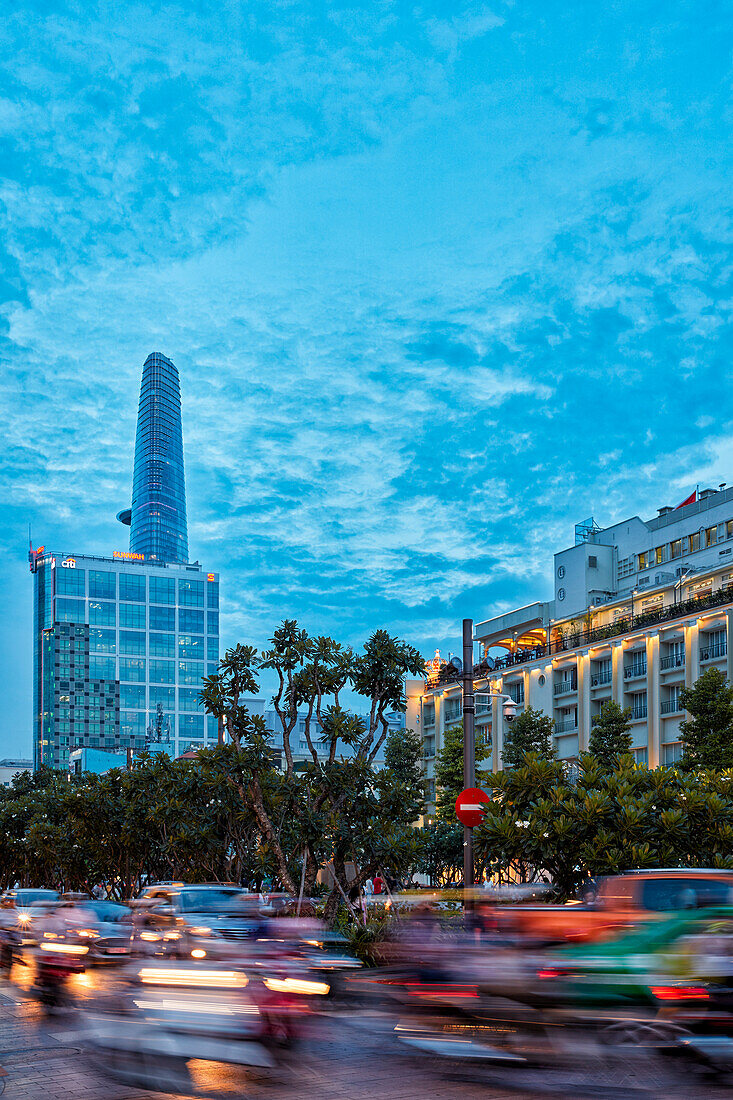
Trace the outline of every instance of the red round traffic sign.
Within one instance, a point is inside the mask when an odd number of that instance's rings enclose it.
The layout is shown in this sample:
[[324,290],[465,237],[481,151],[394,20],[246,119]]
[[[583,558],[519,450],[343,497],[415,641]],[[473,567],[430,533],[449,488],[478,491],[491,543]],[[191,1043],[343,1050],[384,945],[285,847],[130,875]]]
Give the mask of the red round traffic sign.
[[460,822],[466,826],[472,828],[478,826],[483,821],[486,805],[490,800],[489,796],[482,790],[478,788],[467,788],[459,795],[455,803],[456,814]]

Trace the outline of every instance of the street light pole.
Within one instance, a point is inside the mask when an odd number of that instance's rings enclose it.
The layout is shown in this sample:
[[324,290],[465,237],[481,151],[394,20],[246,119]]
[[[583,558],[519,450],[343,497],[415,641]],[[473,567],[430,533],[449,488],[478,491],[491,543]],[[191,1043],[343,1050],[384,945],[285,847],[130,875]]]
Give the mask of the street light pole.
[[[473,676],[473,619],[463,619],[463,733],[464,790],[473,787],[475,783],[475,702]],[[474,873],[472,829],[464,825],[464,887],[468,888],[474,886]]]

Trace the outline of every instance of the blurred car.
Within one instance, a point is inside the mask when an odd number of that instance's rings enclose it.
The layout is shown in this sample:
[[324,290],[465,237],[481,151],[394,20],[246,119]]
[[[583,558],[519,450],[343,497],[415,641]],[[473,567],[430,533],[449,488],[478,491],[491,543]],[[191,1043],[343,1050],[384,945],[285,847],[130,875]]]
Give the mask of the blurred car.
[[96,900],[84,902],[84,911],[92,917],[87,928],[83,928],[78,931],[78,936],[88,941],[89,950],[88,963],[124,962],[131,955],[132,927],[132,910],[128,906],[105,900]]
[[193,936],[197,935],[223,939],[228,941],[243,942],[257,935],[263,924],[258,896],[247,893],[239,886],[218,884],[177,885],[171,886],[159,884],[145,888],[140,899],[153,903],[152,915],[155,922],[162,926],[175,926]]
[[23,945],[33,945],[37,940],[33,927],[34,921],[43,916],[49,907],[55,905],[60,896],[58,891],[47,889],[33,889],[29,888],[10,891],[3,895],[2,903],[4,907],[9,907],[15,910],[18,930]]

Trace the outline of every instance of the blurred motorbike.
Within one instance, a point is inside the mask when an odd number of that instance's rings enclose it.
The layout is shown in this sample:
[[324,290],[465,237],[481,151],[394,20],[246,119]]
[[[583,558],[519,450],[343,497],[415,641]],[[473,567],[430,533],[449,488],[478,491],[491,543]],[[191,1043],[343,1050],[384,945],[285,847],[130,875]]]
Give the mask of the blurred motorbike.
[[80,943],[73,936],[47,935],[40,941],[36,961],[35,989],[40,1002],[48,1012],[53,1012],[69,1004],[68,980],[72,975],[83,972],[85,968],[84,959],[88,952],[88,946]]

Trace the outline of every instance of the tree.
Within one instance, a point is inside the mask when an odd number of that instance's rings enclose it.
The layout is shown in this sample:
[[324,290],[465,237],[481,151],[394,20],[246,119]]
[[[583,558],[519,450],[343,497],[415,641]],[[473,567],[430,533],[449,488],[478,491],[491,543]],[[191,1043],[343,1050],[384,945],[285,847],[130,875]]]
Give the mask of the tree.
[[632,738],[629,732],[631,725],[631,708],[622,709],[613,699],[603,703],[599,714],[592,719],[588,751],[605,770],[613,770],[620,755],[630,752],[632,748]]
[[508,727],[505,737],[502,758],[505,769],[522,767],[526,753],[535,753],[547,760],[554,759],[553,737],[554,729],[552,719],[539,710],[527,706]]
[[690,768],[733,768],[733,689],[722,672],[713,667],[706,670],[691,688],[683,688],[680,693],[680,701],[685,710],[692,715],[692,719],[681,723],[680,730],[684,744],[683,766]]
[[385,743],[385,767],[391,771],[400,785],[412,795],[415,819],[424,811],[425,783],[422,766],[422,742],[420,736],[411,729],[397,729],[389,734]]
[[[439,820],[456,825],[455,801],[465,786],[464,781],[463,755],[464,737],[463,725],[461,723],[448,728],[444,732],[442,744],[435,761],[436,807],[436,815]],[[488,752],[486,745],[481,741],[477,741],[475,747],[475,760],[476,766],[487,758]],[[483,781],[483,772],[475,771],[474,785],[480,786]]]
[[[262,845],[284,888],[291,893],[311,892],[319,869],[327,863],[334,881],[325,912],[331,918],[349,889],[362,884],[378,870],[390,870],[397,875],[414,856],[416,840],[410,827],[415,794],[391,768],[377,769],[374,762],[389,733],[388,712],[405,710],[404,678],[422,673],[425,664],[417,649],[379,629],[373,633],[360,654],[328,637],[311,637],[291,619],[278,626],[264,652],[243,644],[227,652],[217,674],[206,679],[201,698],[207,711],[225,720],[227,732],[236,749],[237,773],[226,778],[256,822]],[[261,670],[275,677],[276,689],[271,700],[281,728],[285,767],[282,773],[273,765],[269,734],[262,718],[250,714],[241,696],[256,693]],[[291,738],[300,719],[311,760],[303,770],[295,770]],[[367,720],[343,711],[340,700],[343,691],[350,689],[367,700]],[[346,877],[347,862],[357,867],[356,882]],[[338,753],[345,746],[348,756]]]
[[670,769],[638,767],[629,755],[621,756],[614,770],[607,772],[591,754],[581,755],[576,781],[568,782],[562,762],[546,760],[530,752],[521,767],[505,770],[489,780],[494,794],[482,824],[474,831],[476,853],[500,879],[523,877],[532,881],[542,872],[548,872],[561,897],[570,897],[588,877],[620,873],[631,868],[668,867],[733,867],[733,773],[709,771],[695,774]]

